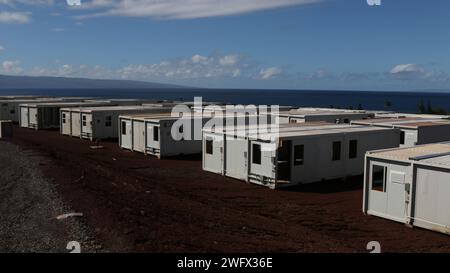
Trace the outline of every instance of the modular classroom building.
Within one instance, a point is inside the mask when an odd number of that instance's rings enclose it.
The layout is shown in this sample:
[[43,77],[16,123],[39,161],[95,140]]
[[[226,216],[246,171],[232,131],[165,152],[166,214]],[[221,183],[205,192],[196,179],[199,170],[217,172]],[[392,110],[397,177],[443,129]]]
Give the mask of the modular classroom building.
[[5,120],[10,120],[17,123],[19,122],[19,106],[20,104],[31,103],[39,103],[50,102],[61,101],[61,99],[55,98],[42,98],[36,99],[33,98],[29,99],[18,99],[0,100],[0,119]]
[[[161,115],[121,116],[119,121],[122,125],[122,130],[119,143],[122,148],[153,155],[159,158],[180,155],[199,154],[201,153],[201,130],[209,118],[205,118],[200,116],[193,116],[189,118],[185,118],[171,117],[170,113]],[[179,125],[174,126],[175,121],[179,121]],[[198,123],[199,129],[196,131],[196,123]],[[197,134],[200,139],[196,139]]]
[[[157,158],[181,155],[200,154],[202,149],[202,130],[205,124],[214,119],[220,119],[222,124],[229,122],[238,123],[241,117],[244,124],[257,120],[257,115],[243,115],[237,114],[230,116],[211,117],[199,115],[192,113],[191,117],[187,118],[172,117],[170,113],[163,113],[159,114],[150,114],[120,115],[119,120],[121,131],[119,139],[119,145],[121,148],[139,152],[156,156]],[[174,126],[176,121],[178,126]]]
[[110,139],[119,137],[119,115],[123,114],[142,113],[154,113],[169,112],[170,108],[159,107],[149,104],[145,106],[109,106],[91,107],[69,108],[61,108],[61,121],[60,130],[61,134],[65,135],[93,140],[99,139]]
[[79,97],[40,97],[36,98],[30,97],[32,98],[0,100],[0,119],[9,120],[19,124],[20,118],[19,120],[20,112],[20,104],[44,103],[62,102],[91,101],[91,98]]
[[410,147],[368,152],[366,156],[365,167],[363,213],[404,223],[410,226],[414,226],[450,234],[450,143],[439,143]]
[[21,127],[34,129],[38,130],[45,129],[55,129],[59,128],[60,124],[60,109],[66,107],[96,106],[100,106],[113,105],[110,101],[92,101],[88,102],[64,102],[42,103],[36,103],[22,104],[19,106],[20,110],[20,116],[19,118]]
[[76,101],[77,97],[69,98],[64,97],[64,100],[76,100],[68,102],[42,103],[35,103],[23,104],[19,106],[20,110],[20,126],[35,129],[51,129],[60,128],[60,108],[84,107],[105,106],[112,106],[139,105],[153,101],[154,100],[126,99],[101,99],[97,100],[90,98],[80,98]]
[[374,116],[374,113],[368,113],[364,111],[360,110],[347,110],[316,108],[300,108],[292,110],[288,112],[280,112],[279,117],[279,123],[293,123],[316,122],[341,123],[349,123],[353,120],[357,120],[366,119]]
[[343,124],[309,123],[301,124],[280,124],[278,133],[269,133],[257,134],[255,130],[248,130],[244,137],[236,131],[231,133],[223,133],[228,130],[203,130],[203,170],[212,172],[268,187],[272,189],[306,183],[318,182],[324,180],[336,179],[364,174],[364,156],[366,151],[385,148],[399,147],[399,129],[381,128]]
[[401,130],[400,139],[400,147],[410,147],[416,145],[426,144],[446,141],[450,141],[450,121],[437,118],[433,119],[429,119],[410,117],[403,118],[389,118],[385,119],[381,118],[368,119],[366,120],[352,121],[352,124],[363,125],[367,125],[375,127],[393,128],[397,128]]

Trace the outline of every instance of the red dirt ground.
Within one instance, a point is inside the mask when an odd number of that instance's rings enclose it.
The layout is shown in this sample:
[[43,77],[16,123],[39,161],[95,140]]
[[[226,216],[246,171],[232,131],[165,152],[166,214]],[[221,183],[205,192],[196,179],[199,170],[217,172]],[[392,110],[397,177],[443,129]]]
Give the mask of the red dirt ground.
[[374,217],[364,216],[361,209],[362,197],[362,178],[356,178],[349,181],[334,181],[276,191],[202,171],[200,157],[159,160],[149,156],[122,150],[113,142],[102,142],[106,148],[95,150],[88,147],[94,143],[61,135],[56,131],[36,131],[15,127],[12,141],[25,149],[32,149],[49,158],[53,164],[42,166],[46,175],[53,180],[64,199],[74,210],[84,213],[86,220],[106,251],[135,252],[141,251],[150,252],[367,252],[366,245],[369,241],[380,241],[383,252],[450,252],[450,236],[419,229],[411,229],[401,224]]

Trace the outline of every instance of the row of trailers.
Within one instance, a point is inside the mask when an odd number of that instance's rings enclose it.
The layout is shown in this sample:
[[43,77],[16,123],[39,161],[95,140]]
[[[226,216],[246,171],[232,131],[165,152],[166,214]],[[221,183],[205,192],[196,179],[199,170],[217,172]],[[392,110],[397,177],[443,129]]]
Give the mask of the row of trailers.
[[[367,113],[363,111],[350,111],[299,109],[283,111],[277,118],[278,131],[260,132],[261,124],[248,125],[251,115],[246,115],[244,126],[227,127],[228,122],[236,123],[237,116],[221,116],[223,126],[209,126],[213,118],[194,114],[185,118],[173,117],[171,113],[172,105],[142,103],[138,105],[126,102],[86,100],[82,102],[50,102],[33,105],[19,105],[22,115],[22,107],[41,108],[52,107],[60,113],[59,122],[51,125],[60,128],[62,134],[89,139],[117,138],[121,148],[161,157],[201,153],[203,170],[268,187],[272,189],[347,177],[364,174],[364,192],[363,209],[364,213],[450,234],[450,202],[447,197],[450,193],[450,143],[425,144],[450,140],[450,122],[447,117],[408,115],[407,116]],[[28,124],[34,114],[38,118],[30,128],[40,129],[49,127],[46,122],[39,123],[39,119],[46,119],[45,110],[41,118],[38,110],[34,112],[27,110]],[[267,118],[270,125],[273,119]]]
[[[192,107],[193,114],[189,119],[174,117],[169,114],[153,114],[143,113],[123,115],[119,116],[119,124],[120,128],[119,139],[119,145],[121,148],[156,156],[157,158],[182,155],[199,154],[204,150],[202,143],[204,128],[211,128],[222,127],[227,124],[240,125],[258,124],[257,126],[269,124],[276,124],[305,123],[311,120],[328,121],[340,123],[336,120],[353,120],[367,118],[373,115],[358,111],[331,109],[319,111],[308,108],[303,110],[297,109],[293,109],[289,106],[281,106],[278,113],[275,115],[268,110],[263,112],[258,111],[251,113],[247,113],[237,112],[233,114],[221,112],[220,117],[214,117],[214,114],[206,109],[197,109]],[[194,114],[199,110],[203,111],[203,115],[197,116]],[[295,117],[295,122],[288,118],[290,116]]]
[[60,110],[63,108],[97,107],[116,106],[135,106],[142,105],[146,103],[151,103],[152,101],[133,99],[86,99],[74,98],[70,101],[67,101],[64,97],[61,101],[56,101],[50,100],[26,103],[18,104],[19,114],[18,120],[21,127],[39,130],[46,129],[59,129],[61,125],[61,119]]

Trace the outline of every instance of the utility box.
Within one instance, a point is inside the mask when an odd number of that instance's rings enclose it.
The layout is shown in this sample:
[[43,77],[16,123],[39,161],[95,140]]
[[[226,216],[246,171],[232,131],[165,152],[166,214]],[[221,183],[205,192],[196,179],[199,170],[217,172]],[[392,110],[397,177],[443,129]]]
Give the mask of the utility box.
[[12,121],[0,121],[0,139],[5,138],[11,138],[13,134],[12,125]]

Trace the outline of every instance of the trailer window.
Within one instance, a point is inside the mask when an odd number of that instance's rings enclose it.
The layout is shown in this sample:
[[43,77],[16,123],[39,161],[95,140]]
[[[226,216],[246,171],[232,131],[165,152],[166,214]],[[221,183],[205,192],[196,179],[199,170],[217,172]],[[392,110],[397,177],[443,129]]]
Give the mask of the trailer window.
[[252,147],[252,163],[255,164],[261,164],[261,145],[257,144],[253,144]]
[[64,112],[62,115],[62,123],[65,124],[66,122],[66,115]]
[[337,161],[341,159],[341,142],[339,141],[335,142],[333,142],[332,150],[333,154],[332,155],[332,159],[333,161]]
[[121,133],[122,135],[126,135],[127,134],[126,129],[126,122],[121,122]]
[[10,114],[15,114],[15,109],[11,109],[10,112]]
[[206,148],[205,146],[206,150],[206,154],[208,154],[212,155],[213,153],[213,141],[211,139],[207,139],[205,144]]
[[82,126],[86,126],[87,124],[86,120],[86,116],[82,116]]
[[107,127],[111,127],[112,125],[112,116],[106,116],[105,119],[105,126]]
[[294,165],[304,165],[304,145],[295,145],[294,148]]
[[155,141],[159,141],[159,127],[155,126],[153,128],[153,140]]
[[400,144],[403,144],[401,145],[405,144],[405,133],[406,132],[402,131],[400,133]]
[[372,168],[372,190],[383,192],[386,192],[386,181],[387,167],[375,165],[373,165]]
[[350,140],[349,147],[349,157],[350,159],[357,158],[358,144],[357,140]]

